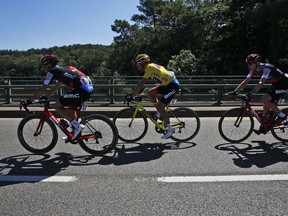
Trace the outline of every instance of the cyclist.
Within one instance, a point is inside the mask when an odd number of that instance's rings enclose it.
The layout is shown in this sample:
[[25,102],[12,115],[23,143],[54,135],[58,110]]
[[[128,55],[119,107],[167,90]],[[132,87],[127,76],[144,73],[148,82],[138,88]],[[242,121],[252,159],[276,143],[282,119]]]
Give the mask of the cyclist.
[[[263,104],[263,116],[266,116],[266,113],[271,109],[278,114],[277,115],[276,124],[281,124],[288,117],[281,111],[277,105],[278,100],[284,95],[288,93],[288,75],[284,73],[273,65],[268,63],[262,63],[260,54],[249,54],[246,58],[246,62],[249,69],[250,70],[245,80],[242,81],[234,91],[229,93],[230,95],[236,93],[245,87],[250,81],[254,75],[260,75],[261,77],[258,83],[243,99],[248,100],[263,87],[265,83],[271,83],[272,85],[270,89],[259,99]],[[262,127],[260,127],[259,130],[254,130],[254,132],[258,134],[268,132]]]
[[[168,71],[162,66],[154,63],[150,63],[150,57],[146,54],[140,54],[136,56],[135,62],[138,70],[144,72],[144,75],[142,79],[135,88],[132,93],[127,95],[126,98],[129,102],[131,100],[142,90],[145,83],[148,79],[154,79],[161,85],[157,85],[148,90],[147,95],[150,101],[154,103],[157,110],[158,116],[159,117],[161,116],[162,120],[166,121],[167,131],[165,135],[160,138],[167,139],[174,133],[174,129],[172,127],[168,116],[165,110],[165,108],[170,102],[174,96],[179,90],[179,81],[177,80],[173,71]],[[157,95],[162,95],[160,101],[158,101]]]
[[[77,122],[76,115],[76,111],[69,110],[64,108],[64,106],[80,106],[85,100],[89,99],[93,91],[93,86],[91,81],[89,77],[79,70],[73,66],[61,67],[58,65],[59,59],[55,54],[49,54],[44,56],[41,60],[41,64],[47,71],[46,77],[44,82],[42,86],[36,91],[32,97],[25,101],[21,101],[20,106],[26,106],[36,99],[41,96],[48,97],[54,95],[59,88],[60,88],[62,83],[68,86],[72,90],[62,95],[59,99],[54,105],[55,110],[64,118],[70,121],[74,129],[74,133],[72,139],[73,141],[86,126]],[[56,82],[55,85],[48,91],[48,87],[55,78]]]

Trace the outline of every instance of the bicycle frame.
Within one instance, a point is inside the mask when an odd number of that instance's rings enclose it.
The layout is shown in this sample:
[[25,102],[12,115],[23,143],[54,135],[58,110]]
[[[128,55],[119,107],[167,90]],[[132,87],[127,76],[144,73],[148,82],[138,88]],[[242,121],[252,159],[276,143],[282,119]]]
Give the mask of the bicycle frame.
[[[130,102],[136,105],[134,106],[130,106],[131,107],[135,109],[135,110],[131,119],[129,126],[131,126],[136,116],[139,111],[143,113],[145,117],[151,120],[151,121],[159,130],[166,131],[167,129],[165,122],[166,121],[161,121],[161,123],[158,123],[144,107],[146,105],[150,105],[155,103],[147,101],[145,102],[140,101],[136,101],[134,102]],[[177,124],[172,126],[174,129],[177,128],[182,128],[182,124]],[[173,112],[169,107],[167,104],[165,111],[170,111],[173,115]],[[176,116],[175,117],[178,119]],[[129,104],[127,105],[129,106]]]
[[266,123],[252,107],[250,103],[252,102],[260,103],[260,101],[245,101],[244,100],[243,105],[241,108],[243,109],[243,111],[239,117],[237,119],[235,123],[235,126],[239,125],[241,122],[245,112],[248,112],[254,116],[257,120],[265,129],[270,130],[273,122],[274,122],[274,119],[268,121],[270,122]]
[[[56,118],[52,112],[53,107],[51,107],[49,101],[44,101],[44,109],[42,113],[40,115],[41,117],[38,125],[35,134],[40,134],[43,128],[44,119],[47,118],[48,118],[65,134],[68,138],[67,142],[68,141],[73,137],[73,132],[68,131],[66,127],[62,125],[58,118]],[[75,141],[80,140],[96,137],[95,136],[94,134],[88,135],[83,136],[80,134]],[[79,114],[81,109],[81,107],[68,107],[65,109],[68,109],[76,111],[77,115],[77,119],[79,118]]]

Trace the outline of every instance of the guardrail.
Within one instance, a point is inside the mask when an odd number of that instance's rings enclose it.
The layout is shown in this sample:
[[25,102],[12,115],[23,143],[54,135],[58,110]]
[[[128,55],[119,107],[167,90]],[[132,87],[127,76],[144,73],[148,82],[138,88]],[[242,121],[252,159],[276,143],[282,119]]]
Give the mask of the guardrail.
[[[215,77],[211,76],[193,76],[189,77],[180,77],[178,78],[181,84],[181,87],[188,90],[184,95],[176,95],[178,101],[183,101],[187,102],[191,101],[212,101],[214,105],[221,105],[223,100],[225,100],[225,94],[229,91],[233,90],[245,77],[237,76],[230,77],[224,76]],[[92,78],[95,91],[91,98],[94,101],[105,101],[108,103],[112,104],[118,101],[123,101],[123,96],[132,91],[142,77],[125,77],[126,80],[109,77],[96,77]],[[35,90],[41,86],[44,78],[37,77],[37,79],[30,78],[30,79],[13,78],[5,79],[0,86],[0,100],[7,104],[19,101],[22,99],[26,99],[32,95]],[[64,85],[57,93],[54,98],[56,99],[58,96],[63,94],[67,89]],[[151,87],[155,84],[153,81],[149,81],[144,87]],[[254,83],[248,85],[249,88],[256,84]]]

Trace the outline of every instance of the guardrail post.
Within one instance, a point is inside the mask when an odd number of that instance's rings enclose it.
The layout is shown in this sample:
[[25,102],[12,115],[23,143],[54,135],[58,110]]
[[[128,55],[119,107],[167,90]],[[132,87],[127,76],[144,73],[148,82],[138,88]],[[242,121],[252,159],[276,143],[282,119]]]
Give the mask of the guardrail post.
[[[217,101],[214,103],[212,104],[215,106],[220,106],[222,104],[223,94],[223,87],[224,86],[220,85],[217,87],[217,95],[215,95]],[[221,84],[223,83],[221,78],[218,78],[218,84]]]
[[11,80],[9,79],[7,80],[5,80],[5,85],[7,85],[7,87],[5,87],[5,96],[6,104],[13,103],[12,97],[12,93]]
[[[115,97],[114,82],[115,81],[112,77],[109,82],[110,86],[109,88],[109,92],[110,104],[114,104],[115,102],[114,95]],[[112,87],[111,85],[112,83]]]

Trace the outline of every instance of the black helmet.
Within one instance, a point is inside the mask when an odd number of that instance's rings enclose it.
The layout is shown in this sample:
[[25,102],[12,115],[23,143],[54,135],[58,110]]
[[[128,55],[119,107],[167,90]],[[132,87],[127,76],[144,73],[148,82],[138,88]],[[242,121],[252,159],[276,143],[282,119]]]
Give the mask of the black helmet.
[[41,59],[41,63],[44,67],[48,67],[51,68],[55,66],[56,66],[59,61],[59,59],[56,55],[52,54],[48,54],[46,55]]
[[253,63],[259,63],[261,60],[261,56],[258,54],[249,54],[246,58],[246,63],[250,64]]

